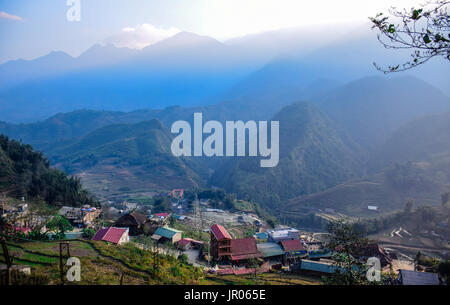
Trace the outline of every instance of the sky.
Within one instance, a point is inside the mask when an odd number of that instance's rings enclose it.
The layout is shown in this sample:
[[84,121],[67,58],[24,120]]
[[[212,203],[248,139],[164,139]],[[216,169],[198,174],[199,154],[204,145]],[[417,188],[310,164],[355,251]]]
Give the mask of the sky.
[[[334,23],[367,21],[368,17],[387,10],[391,6],[411,8],[417,0],[315,0],[311,1],[301,0],[0,0],[0,63],[19,58],[32,59],[45,55],[52,51],[63,51],[76,57],[96,43],[111,43],[119,47],[142,48],[171,36],[180,31],[186,31],[213,37],[221,41],[236,37],[278,29]],[[67,3],[76,1],[80,2],[80,21],[69,22],[66,14],[70,8]]]

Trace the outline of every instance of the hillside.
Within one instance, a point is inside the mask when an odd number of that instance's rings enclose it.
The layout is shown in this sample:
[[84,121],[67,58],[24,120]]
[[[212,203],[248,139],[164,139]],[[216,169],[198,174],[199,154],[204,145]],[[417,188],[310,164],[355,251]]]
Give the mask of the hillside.
[[150,121],[146,121],[135,124],[117,124],[99,128],[72,144],[62,145],[54,150],[52,157],[58,167],[79,175],[88,188],[100,193],[142,189],[153,190],[157,189],[184,188],[197,186],[203,182],[198,173],[202,173],[202,167],[194,160],[177,158],[172,155],[170,148],[172,136],[165,126],[159,121],[155,119]]
[[211,180],[211,184],[223,187],[228,191],[236,194],[241,198],[247,198],[260,203],[266,208],[283,209],[285,200],[299,195],[312,193],[326,189],[346,180],[350,179],[358,174],[360,164],[357,155],[352,149],[356,149],[348,139],[341,138],[337,132],[332,122],[312,104],[300,102],[284,108],[271,119],[280,121],[280,160],[278,166],[273,168],[259,168],[259,158],[234,159],[217,171]]
[[87,204],[95,206],[99,203],[82,188],[79,179],[72,177],[68,177],[65,173],[55,169],[50,168],[50,164],[41,152],[35,152],[31,146],[25,145],[1,135],[0,136],[0,193],[4,192],[11,196],[18,198],[25,197],[29,200],[43,200],[50,205],[60,206],[64,205],[73,206],[81,206]]
[[404,208],[405,202],[409,199],[415,200],[418,205],[439,205],[441,194],[450,190],[450,138],[448,132],[450,128],[450,112],[439,115],[429,116],[412,121],[399,129],[381,146],[373,154],[368,164],[371,174],[370,176],[344,183],[319,193],[294,198],[289,201],[285,212],[287,216],[293,218],[307,211],[329,208],[353,216],[372,215],[374,214],[366,209],[368,205],[378,206],[381,212],[387,212]]
[[[399,129],[381,146],[374,152],[369,165],[372,171],[401,162],[412,161],[436,162],[440,160],[450,159],[450,138],[449,134],[450,126],[450,111],[443,114],[428,116],[415,120],[403,126]],[[446,172],[450,175],[450,170]]]
[[371,77],[365,77],[349,83],[323,96],[319,101],[320,108],[348,132],[356,142],[369,149],[373,149],[385,142],[392,133],[403,125],[422,116],[441,113],[450,110],[450,99],[434,87],[423,81],[412,77],[397,77],[393,78]]

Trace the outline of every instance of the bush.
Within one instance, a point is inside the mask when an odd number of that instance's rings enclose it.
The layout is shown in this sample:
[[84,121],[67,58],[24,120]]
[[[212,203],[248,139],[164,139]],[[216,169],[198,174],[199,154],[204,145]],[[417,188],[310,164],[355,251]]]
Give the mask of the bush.
[[94,236],[96,232],[93,228],[84,228],[82,231],[82,237],[88,239],[92,239],[93,235]]

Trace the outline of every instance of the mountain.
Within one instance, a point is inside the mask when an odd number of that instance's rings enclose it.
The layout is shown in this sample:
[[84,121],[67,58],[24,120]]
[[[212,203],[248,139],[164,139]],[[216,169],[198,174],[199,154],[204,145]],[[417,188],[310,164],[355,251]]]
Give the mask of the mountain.
[[[373,155],[369,165],[373,171],[382,168],[409,161],[421,161],[425,163],[432,162],[447,158],[450,160],[450,137],[449,133],[450,127],[450,112],[442,114],[426,116],[415,120],[401,127],[392,135],[388,139]],[[447,173],[443,172],[443,176],[447,176],[447,180],[450,181],[450,171]]]
[[280,122],[280,127],[279,141],[280,145],[280,160],[278,166],[271,168],[260,168],[259,158],[251,157],[233,159],[216,171],[210,182],[213,185],[223,187],[228,191],[236,194],[241,198],[246,198],[256,201],[266,208],[279,210],[283,209],[284,201],[295,196],[317,192],[328,188],[358,175],[360,162],[356,152],[357,148],[349,139],[343,137],[337,133],[333,122],[328,118],[312,104],[303,102],[298,102],[284,108],[271,119]]
[[315,211],[330,209],[352,216],[368,216],[371,212],[367,210],[367,205],[378,206],[381,212],[388,212],[403,208],[407,200],[412,199],[419,205],[438,205],[441,201],[441,194],[450,190],[450,138],[448,132],[450,128],[450,112],[442,114],[422,117],[404,125],[391,135],[387,141],[374,152],[368,164],[371,174],[366,177],[349,181],[318,193],[293,198],[289,200],[284,211],[286,217],[294,221],[309,211]]
[[24,81],[32,79],[36,79],[53,75],[63,72],[75,67],[75,59],[66,53],[59,51],[55,51],[34,60],[23,60],[21,59],[8,62],[0,65],[0,90],[5,90],[5,89],[19,84]]
[[28,201],[38,201],[43,200],[50,205],[60,206],[64,205],[73,206],[81,206],[87,204],[95,206],[99,203],[83,189],[78,178],[68,177],[64,172],[51,168],[49,163],[45,156],[39,152],[35,152],[30,145],[26,145],[10,139],[0,134],[0,193],[4,193],[17,198],[26,197]]
[[406,123],[425,115],[436,114],[450,110],[450,98],[431,85],[419,79],[407,76],[393,78],[373,77],[361,78],[336,89],[320,98],[318,104],[323,111],[339,125],[344,127],[355,141],[368,149],[372,149],[384,143],[394,131]]
[[[163,108],[174,105],[189,106],[211,103],[214,98],[248,74],[250,67],[241,59],[227,50],[226,46],[211,38],[187,33],[180,33],[172,37],[150,46],[132,55],[128,53],[127,49],[119,50],[111,46],[95,47],[73,60],[77,69],[61,68],[65,73],[53,73],[44,77],[31,78],[0,91],[0,120],[12,122],[26,122],[40,120],[60,112],[65,112],[86,108],[98,110],[131,111],[144,108]],[[93,66],[88,63],[102,62],[102,55],[109,58],[106,63]],[[50,69],[43,66],[42,70]],[[122,55],[122,51],[129,55]]]
[[159,120],[154,119],[134,124],[119,124],[109,125],[95,130],[74,143],[67,145],[62,145],[53,150],[52,157],[55,165],[79,176],[87,188],[101,194],[131,190],[165,190],[173,188],[185,188],[196,187],[203,183],[198,173],[203,173],[202,168],[195,160],[179,158],[173,156],[170,149],[172,137],[169,131]]

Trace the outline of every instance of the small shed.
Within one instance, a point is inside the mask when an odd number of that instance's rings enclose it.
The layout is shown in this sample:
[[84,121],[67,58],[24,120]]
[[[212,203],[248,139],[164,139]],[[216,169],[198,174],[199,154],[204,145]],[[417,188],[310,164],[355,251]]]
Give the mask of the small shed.
[[157,229],[152,237],[153,238],[156,234],[156,236],[160,236],[159,241],[163,241],[168,240],[172,243],[175,243],[181,240],[182,236],[182,231],[167,227],[161,227]]

